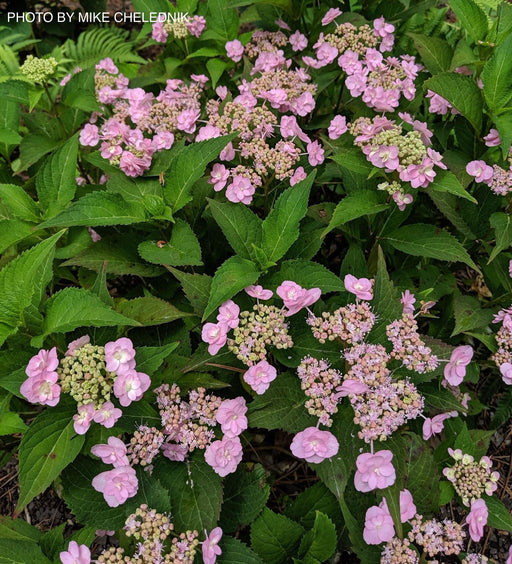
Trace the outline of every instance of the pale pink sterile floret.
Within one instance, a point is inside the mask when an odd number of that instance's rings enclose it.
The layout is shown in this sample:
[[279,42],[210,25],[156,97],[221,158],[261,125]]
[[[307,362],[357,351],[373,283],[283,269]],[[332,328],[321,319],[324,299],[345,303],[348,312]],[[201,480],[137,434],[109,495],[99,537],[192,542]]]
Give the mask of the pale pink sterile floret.
[[187,109],[180,112],[177,117],[177,128],[187,133],[193,133],[196,129],[196,123],[200,116],[200,110],[191,109],[189,110]]
[[358,380],[350,378],[346,378],[341,385],[336,388],[337,391],[336,398],[337,399],[341,397],[347,397],[347,396],[366,393],[369,389],[368,385]]
[[163,131],[158,133],[153,137],[152,142],[153,148],[158,151],[163,149],[168,150],[173,146],[175,140],[174,136],[171,132]]
[[242,58],[244,52],[244,48],[242,44],[239,40],[236,39],[231,41],[226,42],[225,46],[226,52],[228,57],[235,62],[239,62]]
[[123,372],[132,370],[135,366],[135,352],[132,341],[129,338],[123,337],[113,342],[109,342],[105,344],[105,361],[107,371],[119,374]]
[[93,147],[97,145],[100,139],[99,136],[99,130],[97,126],[92,124],[88,123],[83,128],[80,133],[79,139],[81,146],[89,146]]
[[294,282],[286,280],[276,290],[277,295],[282,298],[284,305],[288,311],[285,313],[285,317],[293,315],[305,307],[308,307],[317,301],[321,295],[321,290],[318,288],[314,288],[307,290]]
[[229,92],[227,87],[222,85],[216,87],[215,91],[218,97],[222,100],[224,100]]
[[309,143],[311,139],[303,131],[298,124],[296,116],[290,116],[282,115],[280,123],[280,130],[281,136],[285,139],[296,136],[304,142]]
[[162,454],[169,459],[173,461],[183,462],[187,457],[189,451],[187,445],[178,444],[174,443],[164,443],[161,447]]
[[289,42],[291,46],[293,51],[296,52],[301,51],[307,47],[308,42],[306,36],[301,33],[297,29],[289,38]]
[[474,177],[476,182],[480,182],[488,184],[492,181],[493,173],[493,168],[485,163],[485,161],[481,160],[476,160],[469,162],[466,166],[466,171],[469,175]]
[[315,427],[310,427],[295,435],[290,446],[290,450],[295,457],[303,459],[311,463],[319,463],[337,454],[339,449],[339,444],[336,438],[331,432],[319,430]]
[[510,363],[504,363],[500,365],[500,374],[501,372],[503,382],[508,385],[512,385],[512,364]]
[[127,451],[126,445],[117,437],[112,436],[107,439],[107,444],[98,444],[91,447],[91,452],[92,454],[101,458],[102,462],[106,464],[112,464],[115,468],[125,466],[129,466],[129,462],[126,455]]
[[206,27],[206,19],[202,16],[196,15],[186,21],[186,26],[188,30],[194,37],[199,38]]
[[218,544],[223,534],[221,527],[216,527],[211,531],[209,535],[205,532],[206,536],[205,540],[201,544],[202,556],[203,560],[203,564],[215,564],[217,558],[222,552],[222,551]]
[[400,518],[402,523],[404,523],[415,516],[417,512],[417,509],[414,503],[412,495],[410,491],[405,489],[400,492],[399,502],[400,504]]
[[366,300],[372,300],[373,298],[372,281],[366,278],[362,278],[358,279],[354,276],[350,274],[347,274],[344,279],[344,284],[347,291],[351,293],[355,294],[357,299]]
[[444,368],[444,376],[450,385],[457,386],[462,382],[466,374],[466,368],[472,360],[473,354],[473,348],[467,344],[463,346],[460,346],[454,349],[452,353],[449,361]]
[[488,509],[484,499],[477,499],[471,503],[470,512],[466,518],[469,528],[470,537],[474,542],[478,542],[483,536],[484,532],[484,528],[487,523],[488,517]]
[[160,43],[166,43],[168,37],[168,33],[164,28],[163,22],[162,21],[158,21],[153,24],[152,33],[152,39]]
[[121,417],[122,413],[121,409],[115,407],[112,402],[108,401],[103,404],[95,413],[93,419],[94,422],[98,423],[106,428],[110,428],[114,426],[118,419]]
[[329,138],[334,140],[339,138],[342,135],[348,130],[346,119],[346,117],[341,115],[336,115],[331,121],[328,128],[328,132]]
[[321,20],[322,26],[326,26],[327,25],[333,21],[339,16],[343,13],[342,12],[339,8],[330,8]]
[[245,373],[243,377],[244,381],[259,395],[263,394],[269,387],[271,382],[277,377],[277,370],[265,360],[261,360],[249,368]]
[[396,473],[392,463],[393,453],[388,450],[383,450],[375,453],[376,454],[366,453],[360,454],[356,461],[357,470],[354,479],[354,483],[356,490],[363,492],[368,492],[377,489],[384,489],[394,484],[396,477]]
[[226,196],[229,201],[236,203],[240,202],[247,205],[252,202],[252,197],[256,189],[248,178],[240,175],[235,175],[232,182],[226,187]]
[[217,421],[221,426],[221,429],[225,437],[233,438],[241,434],[248,426],[248,421],[246,416],[247,406],[244,398],[242,396],[232,399],[223,400],[218,409],[215,416]]
[[489,147],[499,146],[501,142],[500,138],[499,133],[496,129],[492,128],[490,130],[488,135],[484,136],[485,145]]
[[27,378],[20,387],[21,394],[31,403],[39,403],[43,405],[47,405],[52,407],[59,404],[61,387],[57,384],[58,376],[57,372],[44,372],[37,376]]
[[118,375],[114,383],[114,394],[119,400],[121,406],[126,407],[130,405],[132,401],[139,401],[143,396],[144,392],[149,389],[151,382],[150,378],[147,374],[133,370],[122,373]]
[[444,428],[444,421],[450,418],[459,416],[455,410],[450,412],[436,415],[432,418],[426,418],[423,425],[422,431],[424,440],[430,439],[434,434],[438,434],[442,432]]
[[330,64],[335,60],[339,53],[337,48],[333,46],[326,42],[323,42],[316,50],[316,57],[320,68],[326,66]]
[[59,363],[57,355],[56,347],[54,347],[50,350],[40,350],[37,355],[33,356],[30,360],[25,371],[28,377],[33,377],[39,376],[47,372],[52,372],[56,370]]
[[415,296],[409,290],[405,290],[401,295],[401,302],[403,306],[403,314],[414,314],[414,305],[416,301]]
[[301,166],[296,169],[293,174],[290,178],[290,185],[293,186],[299,182],[305,179],[307,176],[303,167]]
[[273,295],[273,292],[271,290],[265,289],[260,285],[251,285],[245,288],[245,292],[250,296],[257,299],[266,300],[270,299]]
[[65,356],[70,356],[74,357],[77,350],[79,349],[85,345],[90,343],[90,339],[89,335],[85,335],[69,343],[68,346]]
[[314,109],[315,105],[315,101],[310,91],[306,91],[292,101],[291,106],[291,110],[296,114],[302,117],[306,116],[309,113]]
[[363,537],[366,543],[370,545],[377,545],[391,540],[395,534],[393,520],[387,508],[383,508],[378,506],[372,506],[366,511],[364,528],[363,533]]
[[92,485],[95,490],[102,493],[107,504],[111,507],[117,507],[125,502],[129,498],[135,496],[138,490],[138,481],[135,470],[130,466],[121,466],[108,471],[104,472],[96,476],[92,481]]
[[209,344],[208,351],[211,355],[215,355],[225,344],[227,340],[227,331],[228,329],[225,324],[219,323],[215,324],[211,323],[207,323],[203,326],[202,333],[202,340]]
[[239,437],[224,437],[223,440],[215,441],[208,446],[205,451],[205,460],[219,476],[224,477],[228,474],[235,472],[237,467],[243,456],[243,449]]
[[95,413],[95,407],[93,402],[87,404],[78,406],[78,413],[73,416],[73,426],[75,431],[78,435],[82,435],[86,433],[89,429],[94,417]]
[[308,143],[306,148],[308,156],[308,161],[311,166],[316,166],[324,162],[324,151],[322,147],[318,141],[313,141],[312,143]]
[[224,188],[230,175],[229,169],[228,169],[223,165],[219,163],[215,163],[213,167],[209,177],[208,182],[213,185],[215,191],[219,191]]
[[219,308],[219,312],[217,316],[217,320],[220,324],[224,324],[228,328],[232,329],[236,328],[239,324],[239,316],[240,310],[239,306],[232,301],[233,300],[228,300],[222,304]]
[[221,133],[218,127],[208,124],[208,125],[201,127],[198,132],[196,136],[195,141],[197,142],[210,139],[220,137]]
[[62,564],[91,564],[91,553],[89,548],[85,545],[80,545],[75,541],[70,541],[67,550],[60,552],[59,556]]

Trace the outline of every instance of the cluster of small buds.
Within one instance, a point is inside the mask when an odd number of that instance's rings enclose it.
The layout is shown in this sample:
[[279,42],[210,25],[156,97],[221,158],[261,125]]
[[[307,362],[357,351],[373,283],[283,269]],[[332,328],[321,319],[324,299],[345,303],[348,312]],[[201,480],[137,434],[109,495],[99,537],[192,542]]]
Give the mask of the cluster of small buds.
[[[442,161],[442,156],[430,147],[430,138],[432,134],[425,123],[414,119],[408,113],[399,113],[403,121],[400,125],[394,120],[379,116],[372,118],[362,117],[355,120],[350,126],[349,131],[355,138],[354,143],[361,148],[368,161],[378,168],[382,168],[388,173],[394,172],[402,182],[409,182],[412,188],[427,187],[434,179],[436,175],[435,167],[446,169],[446,165]],[[405,192],[397,187],[397,196],[393,197],[399,206],[409,202],[403,200],[405,196],[399,196]]]
[[67,355],[63,358],[57,371],[62,391],[71,395],[79,406],[92,403],[98,408],[105,402],[110,400],[116,375],[106,370],[104,347],[86,343],[75,351],[73,356]]
[[156,95],[146,92],[140,88],[129,88],[129,81],[119,70],[110,58],[106,58],[96,65],[95,84],[98,101],[104,106],[105,119],[101,125],[95,125],[102,114],[94,113],[80,133],[80,143],[84,146],[96,147],[101,141],[99,149],[102,157],[109,160],[112,165],[118,166],[128,176],[137,177],[150,167],[154,153],[172,147],[176,137],[187,138],[196,131],[196,123],[200,116],[201,106],[199,100],[202,94],[207,77],[203,75],[191,75],[191,82],[189,86],[179,79],[168,80],[165,88]]
[[466,166],[466,172],[475,179],[476,182],[487,184],[496,195],[501,195],[503,196],[512,191],[512,160],[509,152],[508,160],[509,166],[508,171],[495,163],[492,167],[482,160],[476,160],[469,162]]
[[343,357],[351,367],[346,376],[346,380],[353,379],[357,380],[364,385],[370,387],[377,387],[388,383],[390,371],[387,366],[390,358],[385,348],[379,344],[361,344],[345,350]]
[[124,529],[128,537],[132,537],[137,540],[159,540],[163,542],[171,533],[174,529],[174,525],[170,521],[168,516],[157,512],[153,509],[149,509],[146,504],[142,504],[134,513],[128,516],[125,523]]
[[233,331],[233,337],[227,340],[229,350],[233,352],[241,361],[249,367],[267,358],[267,346],[273,346],[279,349],[285,349],[293,347],[293,341],[288,332],[288,324],[285,320],[285,313],[274,305],[258,304],[253,305],[253,311],[244,311],[240,313],[240,320],[238,325]]
[[358,433],[359,438],[368,443],[374,440],[384,441],[401,426],[409,420],[415,419],[422,413],[424,405],[424,399],[413,384],[408,379],[394,382],[389,377],[386,382],[374,388],[368,388],[362,392],[349,393],[348,395],[354,411],[354,423],[360,425],[361,429]]
[[152,30],[152,38],[159,43],[166,43],[169,36],[179,39],[185,39],[191,35],[195,37],[199,38],[206,27],[206,21],[204,17],[195,15],[193,17],[187,16],[183,18],[168,18],[166,13],[162,13],[154,24]]
[[245,45],[244,54],[251,59],[257,59],[261,53],[277,53],[288,44],[288,40],[285,34],[280,30],[276,32],[261,30],[256,30],[252,35],[250,41]]
[[159,453],[165,439],[163,432],[153,427],[149,427],[145,425],[140,425],[138,429],[134,433],[127,448],[127,456],[131,465],[139,464],[147,469],[151,472],[153,458]]
[[486,564],[491,562],[486,556],[476,553],[467,553],[463,559],[461,563],[462,564]]
[[454,521],[447,519],[440,521],[434,519],[423,521],[421,515],[417,515],[410,522],[412,526],[412,530],[408,533],[409,540],[422,547],[430,557],[440,554],[446,555],[459,554],[463,549],[466,534],[460,525]]
[[350,344],[360,343],[371,330],[375,323],[376,318],[368,302],[363,301],[355,304],[351,304],[339,308],[332,313],[323,312],[319,318],[311,315],[307,318],[307,322],[310,326],[314,337],[321,343],[338,339],[343,343]]
[[189,453],[197,448],[204,449],[216,438],[213,427],[217,425],[216,415],[222,401],[219,397],[207,394],[203,387],[189,392],[188,402],[183,399],[180,394],[180,389],[175,383],[171,386],[163,384],[154,391],[157,395],[157,402],[162,422],[162,431],[166,438],[161,448],[164,455],[174,461],[184,461]]
[[493,320],[494,323],[502,323],[495,337],[498,347],[497,351],[490,358],[495,362],[499,369],[503,380],[508,385],[512,385],[512,307],[500,310]]
[[438,365],[439,361],[437,356],[433,354],[431,348],[425,345],[417,330],[418,326],[416,321],[411,313],[404,313],[400,319],[394,321],[386,327],[386,333],[389,340],[393,346],[391,357],[395,359],[402,360],[404,366],[409,370],[413,370],[421,374],[435,370]]
[[20,68],[20,72],[30,80],[35,83],[46,83],[55,72],[58,66],[58,63],[54,57],[42,58],[35,57],[32,55],[28,55]]
[[418,564],[420,560],[417,551],[411,546],[411,542],[407,539],[401,539],[397,537],[393,537],[386,545],[381,554],[380,564]]
[[324,360],[318,360],[310,356],[303,358],[297,369],[297,373],[301,381],[301,388],[310,399],[306,401],[305,405],[309,413],[319,418],[319,423],[328,427],[332,426],[332,421],[331,416],[337,412],[337,400],[334,392],[339,384],[341,384],[342,375],[334,369],[330,368],[329,363]]
[[455,465],[443,469],[443,474],[453,485],[456,492],[461,498],[464,505],[469,507],[473,501],[480,499],[484,492],[490,496],[497,488],[497,484],[499,477],[499,473],[495,471],[491,472],[492,462],[490,458],[486,456],[482,457],[479,462],[475,461],[474,457],[468,454],[465,454],[459,449],[454,450],[448,447],[448,452],[455,461]]
[[395,27],[385,22],[383,17],[378,19],[374,21],[373,27],[367,24],[364,24],[358,27],[349,22],[337,24],[334,31],[326,34],[321,34],[318,40],[319,47],[324,43],[336,48],[338,55],[342,55],[347,52],[352,52],[363,57],[365,56],[368,50],[378,48],[380,52],[386,52],[391,50],[393,46],[394,40],[392,33]]
[[389,182],[385,181],[387,182],[379,183],[377,189],[379,190],[386,191],[390,195],[397,205],[400,211],[404,211],[407,205],[413,202],[413,198],[411,194],[406,193],[401,183],[396,181]]

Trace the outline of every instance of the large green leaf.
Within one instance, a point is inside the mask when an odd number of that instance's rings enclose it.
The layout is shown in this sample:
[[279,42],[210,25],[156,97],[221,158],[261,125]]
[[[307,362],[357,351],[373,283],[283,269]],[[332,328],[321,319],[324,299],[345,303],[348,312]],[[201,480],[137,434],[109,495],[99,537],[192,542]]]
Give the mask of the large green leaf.
[[450,7],[455,13],[460,22],[463,29],[467,31],[468,35],[472,37],[476,41],[485,39],[488,29],[488,21],[485,12],[472,0],[450,0]]
[[318,562],[323,562],[329,559],[333,554],[336,548],[337,540],[336,527],[328,516],[316,510],[316,516],[313,528],[303,536],[299,550],[299,554],[303,562],[312,564]]
[[229,536],[223,536],[219,544],[223,553],[217,557],[217,564],[263,564],[263,562],[256,553],[245,544],[239,540]]
[[457,293],[454,297],[454,305],[455,327],[452,333],[452,336],[468,331],[473,331],[477,329],[486,328],[491,322],[494,316],[493,312],[489,309],[482,309],[481,305],[478,299],[472,296],[462,295]]
[[337,292],[345,290],[343,283],[340,278],[333,273],[324,266],[312,261],[298,260],[293,259],[282,262],[280,270],[265,278],[264,285],[273,285],[277,286],[286,280],[292,280],[303,287],[307,289],[318,287],[324,292]]
[[46,558],[38,545],[32,542],[20,540],[0,538],[0,564],[51,564],[51,561]]
[[425,224],[414,224],[402,227],[396,230],[383,239],[388,242],[396,249],[405,253],[415,256],[434,258],[444,261],[453,262],[462,262],[479,272],[478,266],[473,261],[461,243],[454,237],[446,231],[438,229],[436,226]]
[[451,61],[453,56],[453,51],[446,41],[437,37],[431,37],[424,35],[410,32],[406,34],[412,38],[417,49],[421,56],[422,61],[430,72],[433,74],[449,70]]
[[52,277],[51,266],[53,260],[55,244],[63,233],[59,232],[24,253],[12,261],[0,271],[0,346],[7,337],[15,332],[21,323],[24,310],[34,303],[38,305],[46,286]]
[[189,316],[193,314],[180,311],[174,306],[168,302],[154,296],[143,296],[145,297],[135,298],[131,300],[121,301],[116,308],[118,312],[125,316],[135,320],[141,324],[146,326],[167,323]]
[[247,259],[253,258],[253,249],[252,245],[259,247],[261,244],[261,228],[262,222],[260,218],[250,210],[247,206],[233,203],[222,203],[210,199],[209,202],[210,209],[215,220],[223,232],[226,238],[233,249],[240,257]]
[[238,31],[239,23],[238,12],[230,6],[230,2],[226,2],[223,0],[208,0],[208,28],[215,32],[216,36],[224,43],[235,38]]
[[264,561],[267,564],[279,564],[289,562],[296,553],[303,535],[304,531],[303,527],[299,524],[283,515],[277,514],[266,507],[263,512],[253,524],[251,528],[251,543],[254,549]]
[[45,217],[50,218],[66,207],[69,202],[73,199],[77,187],[76,180],[76,175],[78,144],[78,136],[74,135],[54,153],[48,157],[44,164],[39,170],[36,177],[36,187],[39,200],[45,211]]
[[477,200],[464,189],[455,175],[449,171],[439,171],[436,175],[433,181],[429,184],[428,189],[438,192],[447,192],[456,196],[464,198],[476,204]]
[[53,218],[44,222],[40,226],[41,228],[56,227],[85,226],[91,226],[126,225],[136,223],[140,223],[146,221],[146,213],[143,205],[132,202],[127,202],[118,194],[114,194],[101,191],[95,191],[84,196],[79,200]]
[[0,254],[5,252],[10,246],[17,244],[33,235],[33,225],[16,219],[0,219]]
[[281,258],[291,246],[299,236],[299,226],[301,219],[306,215],[309,195],[316,173],[315,171],[302,181],[291,187],[281,194],[277,200],[272,210],[262,224],[262,248],[269,262],[274,262]]
[[488,263],[492,262],[501,251],[509,248],[512,242],[512,224],[510,215],[503,212],[496,212],[490,216],[490,225],[495,229],[495,237],[496,243],[494,248],[491,253]]
[[184,293],[196,312],[202,314],[206,308],[210,294],[212,279],[211,277],[205,274],[193,274],[182,272],[169,266],[169,271],[181,282]]
[[25,221],[34,222],[39,222],[39,212],[34,201],[24,189],[20,186],[12,184],[0,184],[0,198],[3,205],[7,206],[10,214],[15,217]]
[[76,458],[82,447],[86,437],[77,435],[74,430],[72,416],[76,411],[75,407],[60,407],[42,412],[31,424],[21,442],[19,452],[19,470],[20,493],[16,510],[17,514],[37,495],[45,490],[60,473]]
[[487,524],[488,526],[493,527],[499,530],[504,530],[512,533],[512,516],[510,512],[504,504],[494,496],[492,497],[484,495],[483,498],[487,506],[489,513]]
[[[472,78],[456,73],[445,72],[437,75],[425,81],[424,88],[431,90],[443,97],[469,121],[478,133],[480,133],[482,125],[483,106],[482,95],[480,90]],[[460,0],[464,2],[467,0]]]
[[212,281],[208,303],[203,315],[203,320],[209,317],[222,303],[231,298],[246,287],[254,283],[258,278],[260,274],[255,264],[251,261],[242,258],[238,256],[233,256],[227,260],[218,268]]
[[508,106],[512,95],[512,58],[510,55],[512,51],[512,35],[509,36],[496,50],[494,54],[485,64],[481,77],[484,84],[484,95],[487,102],[492,111],[499,113],[504,108]]
[[171,207],[174,213],[184,207],[192,198],[191,190],[194,183],[203,176],[206,166],[217,157],[227,144],[234,138],[235,134],[194,143],[185,147],[180,148],[170,165],[170,169],[165,173],[164,197],[166,201]]

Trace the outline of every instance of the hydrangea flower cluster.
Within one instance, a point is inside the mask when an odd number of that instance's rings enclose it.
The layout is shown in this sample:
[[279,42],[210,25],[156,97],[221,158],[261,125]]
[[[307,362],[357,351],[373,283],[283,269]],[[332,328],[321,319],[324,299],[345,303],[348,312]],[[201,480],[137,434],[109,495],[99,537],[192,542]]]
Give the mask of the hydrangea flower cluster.
[[508,385],[512,385],[512,307],[500,310],[495,316],[493,320],[494,323],[502,323],[495,337],[496,341],[498,345],[498,349],[491,357],[499,369],[503,380]]
[[41,58],[35,57],[32,55],[28,55],[20,68],[20,72],[29,80],[35,83],[44,83],[48,82],[49,78],[53,76],[58,66],[57,60],[53,57]]
[[435,167],[446,169],[446,165],[442,161],[442,156],[430,147],[432,133],[427,127],[426,123],[413,119],[408,113],[399,113],[403,121],[399,124],[395,121],[382,116],[377,116],[373,118],[363,117],[357,118],[349,127],[350,133],[355,137],[354,144],[360,147],[368,160],[373,166],[384,169],[385,173],[394,173],[394,177],[391,182],[387,181],[380,184],[379,189],[388,192],[401,210],[405,209],[406,205],[412,202],[412,196],[406,192],[401,182],[409,182],[412,188],[427,187],[434,179],[437,173]]
[[407,539],[401,539],[394,537],[389,541],[387,542],[385,547],[381,554],[380,564],[419,564],[420,561],[418,553],[411,546],[411,542]]
[[430,557],[438,555],[458,555],[463,549],[466,534],[460,525],[453,520],[445,519],[439,522],[436,518],[423,521],[422,515],[416,515],[411,521],[412,529],[408,534],[409,540],[422,547]]
[[[378,506],[372,506],[366,511],[363,537],[366,543],[370,545],[378,545],[384,542],[389,543],[395,536],[395,530],[393,521],[385,497]],[[399,497],[400,511],[400,519],[403,524],[413,517],[417,511],[411,493],[407,490],[402,490]]]
[[[139,88],[129,88],[129,81],[119,70],[110,58],[106,58],[96,65],[95,83],[98,101],[105,106],[102,114],[94,113],[80,133],[80,143],[84,146],[96,147],[99,143],[102,157],[109,160],[110,164],[118,166],[128,176],[137,177],[150,167],[154,153],[164,149],[170,149],[177,137],[188,137],[195,132],[201,109],[200,100],[207,78],[203,75],[192,75],[190,86],[179,79],[168,80],[165,88],[156,96]],[[106,116],[103,122],[99,127],[96,123],[101,114]]]
[[152,38],[159,43],[166,43],[169,36],[179,39],[184,39],[191,35],[197,38],[199,38],[206,27],[206,21],[204,17],[197,15],[191,17],[187,15],[185,18],[169,18],[164,12],[158,16],[157,21],[153,24],[152,31]]
[[113,394],[122,406],[127,407],[133,401],[138,401],[149,388],[151,382],[148,375],[136,371],[135,350],[130,339],[122,337],[116,341],[107,343],[104,347],[91,344],[89,336],[84,336],[69,344],[67,352],[59,364],[56,348],[49,350],[42,350],[30,360],[26,369],[27,378],[21,386],[20,391],[28,401],[45,405],[54,406],[59,402],[61,391],[70,394],[78,404],[78,413],[73,417],[75,431],[79,434],[85,434],[93,421],[109,428],[113,426],[123,412],[110,401]]
[[473,455],[465,454],[459,449],[454,450],[448,447],[448,452],[455,461],[455,465],[443,469],[443,474],[453,485],[455,490],[460,497],[464,505],[469,507],[471,503],[481,498],[484,492],[490,496],[497,488],[497,482],[499,478],[499,473],[495,471],[491,472],[492,462],[490,458],[486,456],[482,457],[479,462],[476,462]]
[[[97,564],[105,564],[113,562],[129,562],[133,564],[153,564],[157,562],[168,564],[192,564],[199,544],[197,531],[188,531],[178,534],[174,532],[174,526],[167,515],[162,514],[144,504],[126,519],[124,529],[127,536],[132,537],[137,541],[136,549],[133,555],[127,556],[124,549],[120,547],[111,547],[103,551],[98,557]],[[168,540],[171,535],[173,537],[170,543]]]
[[[505,195],[512,191],[512,146],[508,153],[507,159],[509,167],[506,169],[496,164],[491,167],[483,160],[478,160],[470,161],[466,166],[466,172],[475,179],[476,182],[487,184],[496,195]],[[484,137],[485,142],[488,147],[493,147],[498,145],[502,142],[496,129],[491,129],[488,135]]]

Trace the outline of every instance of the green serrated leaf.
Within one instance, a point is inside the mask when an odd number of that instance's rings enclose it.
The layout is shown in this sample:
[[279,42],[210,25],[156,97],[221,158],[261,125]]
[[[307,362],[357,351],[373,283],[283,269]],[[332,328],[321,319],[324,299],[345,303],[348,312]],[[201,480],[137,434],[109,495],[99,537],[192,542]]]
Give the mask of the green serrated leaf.
[[429,184],[428,189],[438,192],[447,192],[456,196],[464,198],[476,204],[479,202],[465,190],[455,175],[449,171],[439,171],[436,175],[433,181]]
[[263,562],[256,553],[245,544],[239,540],[228,536],[223,536],[219,544],[223,553],[217,557],[218,564],[239,564],[243,562],[245,564],[263,564]]
[[26,522],[25,520],[19,518],[17,519],[12,519],[7,516],[0,516],[0,538],[7,538],[17,540],[22,540],[34,542],[38,542],[42,534],[40,530]]
[[303,561],[307,563],[315,560],[320,562],[324,562],[330,558],[336,549],[337,541],[337,537],[335,525],[328,516],[317,510],[313,529],[307,533],[303,538],[299,549],[299,553]]
[[344,285],[340,278],[323,266],[315,262],[292,259],[281,263],[281,269],[277,272],[265,279],[265,284],[277,286],[286,280],[292,280],[307,289],[314,287],[318,287],[324,292],[334,292],[345,291]]
[[495,528],[499,530],[504,530],[512,533],[512,515],[505,505],[495,496],[491,497],[483,494],[483,498],[487,506],[489,514],[488,517],[487,525]]
[[21,442],[19,452],[19,459],[20,469],[19,473],[20,491],[19,499],[15,510],[18,514],[35,496],[44,491],[59,474],[76,458],[82,447],[85,437],[77,435],[74,430],[72,417],[76,410],[75,407],[59,407],[42,413],[33,421]]
[[159,369],[163,361],[178,347],[179,343],[177,342],[173,342],[166,345],[154,347],[138,347],[136,356],[137,368],[138,371],[151,375]]
[[466,30],[469,36],[470,36],[476,41],[485,39],[488,29],[488,21],[485,12],[472,0],[450,0],[450,7],[455,13],[461,24],[462,28]]
[[496,49],[493,56],[488,60],[484,66],[481,77],[484,84],[483,92],[488,105],[492,111],[497,112],[508,106],[512,95],[512,58],[509,56],[512,48],[512,35],[509,35],[507,39]]
[[490,216],[490,225],[494,228],[496,243],[494,248],[491,253],[488,263],[492,262],[501,251],[506,249],[512,244],[512,224],[510,215],[502,212],[496,212]]
[[453,51],[446,40],[436,37],[429,37],[425,35],[413,33],[406,33],[412,38],[417,49],[421,56],[422,61],[430,72],[433,74],[449,70],[451,61],[453,56]]
[[246,287],[254,283],[258,278],[260,274],[255,264],[251,261],[242,258],[238,256],[233,256],[227,260],[218,268],[212,281],[210,294],[206,308],[203,314],[203,321],[209,317],[222,303],[231,298]]
[[494,316],[493,312],[488,309],[482,309],[480,301],[476,298],[471,296],[456,294],[454,298],[455,327],[451,335],[454,336],[463,332],[470,331],[487,327],[491,322]]
[[269,262],[274,262],[281,258],[291,246],[299,236],[299,226],[300,222],[307,212],[307,206],[310,190],[316,175],[316,171],[309,175],[306,179],[287,189],[277,200],[272,210],[262,224],[262,248]]
[[25,221],[34,222],[39,222],[39,212],[36,204],[26,191],[20,186],[12,184],[0,184],[0,197],[2,204],[6,206],[12,216]]
[[51,561],[46,558],[37,544],[20,540],[8,539],[0,538],[0,564],[32,564],[37,562],[37,564],[51,564]]
[[205,274],[193,274],[182,272],[169,266],[168,270],[181,282],[185,295],[197,313],[202,314],[206,308],[210,294],[212,279],[211,277]]
[[193,314],[181,311],[168,302],[154,296],[146,296],[130,300],[122,301],[117,305],[117,311],[124,316],[128,317],[135,320],[139,323],[146,326],[163,324],[167,323],[193,315]]

